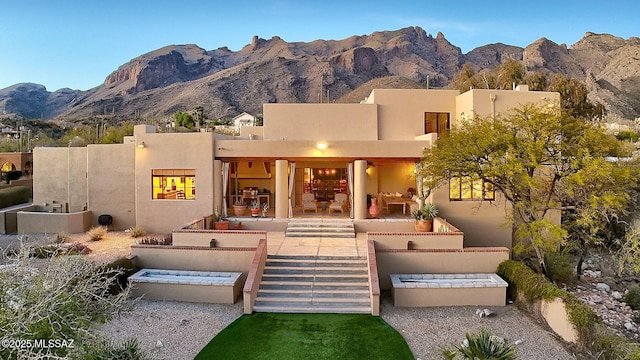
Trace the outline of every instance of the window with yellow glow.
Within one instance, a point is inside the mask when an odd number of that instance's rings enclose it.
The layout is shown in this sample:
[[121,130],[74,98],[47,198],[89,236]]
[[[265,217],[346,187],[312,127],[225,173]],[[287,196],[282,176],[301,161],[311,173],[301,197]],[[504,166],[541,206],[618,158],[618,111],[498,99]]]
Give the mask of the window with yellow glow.
[[195,174],[195,169],[154,169],[152,172],[152,199],[159,199],[184,200],[194,200],[196,195]]
[[487,183],[480,179],[473,179],[470,177],[455,177],[450,179],[450,200],[456,201],[467,200],[495,200],[495,193],[491,184]]

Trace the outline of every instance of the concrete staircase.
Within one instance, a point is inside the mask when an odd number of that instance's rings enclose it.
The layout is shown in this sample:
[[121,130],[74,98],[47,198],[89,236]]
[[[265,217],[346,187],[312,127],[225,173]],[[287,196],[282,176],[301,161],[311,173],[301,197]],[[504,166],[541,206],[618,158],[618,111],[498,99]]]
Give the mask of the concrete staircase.
[[269,255],[266,264],[256,300],[254,310],[258,312],[309,313],[371,313],[371,307],[368,278],[367,262],[365,257],[347,256],[297,256]]
[[336,238],[355,238],[356,236],[354,224],[351,219],[293,219],[289,221],[285,234],[286,237],[313,237]]

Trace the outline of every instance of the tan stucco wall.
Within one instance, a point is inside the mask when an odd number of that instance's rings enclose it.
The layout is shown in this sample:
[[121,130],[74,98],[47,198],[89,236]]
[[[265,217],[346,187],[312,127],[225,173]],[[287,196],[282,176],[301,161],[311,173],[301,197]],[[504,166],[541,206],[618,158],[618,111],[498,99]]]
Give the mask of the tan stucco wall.
[[41,206],[45,203],[51,204],[55,201],[60,204],[69,204],[69,212],[83,211],[87,204],[87,147],[47,148],[37,147],[34,151],[34,169],[33,178],[34,190],[33,203]]
[[15,153],[0,153],[0,167],[8,162],[14,165],[16,171],[23,171],[25,170],[32,171],[33,165],[33,153]]
[[409,240],[412,242],[413,249],[463,249],[463,233],[442,233],[392,232],[381,232],[379,233],[367,233],[367,240],[374,240],[376,249],[407,249]]
[[264,120],[264,138],[270,140],[313,140],[334,141],[357,140],[376,140],[378,136],[376,105],[368,104],[263,104]]
[[134,157],[136,147],[132,144],[119,144],[115,145],[88,145],[88,175],[87,179],[88,193],[88,204],[93,213],[92,223],[98,225],[98,216],[102,214],[110,214],[113,218],[112,230],[125,230],[135,225],[135,184]]
[[131,255],[135,256],[134,263],[141,268],[180,270],[207,271],[243,272],[242,283],[248,272],[255,253],[255,249],[236,249],[204,248],[177,248],[174,246],[156,246],[132,245],[131,250]]
[[323,160],[323,158],[407,158],[405,157],[419,159],[423,148],[431,145],[428,141],[417,141],[412,138],[408,140],[380,141],[327,141],[327,148],[323,150],[317,148],[318,141],[289,141],[267,140],[263,141],[247,140],[217,140],[215,147],[215,158],[246,158],[250,159],[269,158],[278,158],[287,159],[306,158]]
[[56,213],[34,212],[26,212],[22,211],[17,213],[17,231],[19,234],[32,233],[43,233],[47,234],[64,233],[71,234],[84,232],[90,229],[92,216],[91,211],[76,212],[70,213]]
[[420,307],[443,306],[504,306],[506,302],[506,288],[496,287],[478,288],[480,287],[464,288],[407,288],[403,289],[393,288],[392,291],[393,305],[399,307]]
[[412,139],[416,136],[424,134],[424,112],[439,112],[450,113],[452,119],[456,111],[456,96],[459,92],[455,90],[447,90],[439,89],[435,90],[421,89],[374,89],[367,102],[374,101],[378,106],[378,131],[380,140],[393,140]]
[[267,235],[266,231],[251,231],[237,230],[229,231],[201,230],[199,231],[174,231],[172,234],[172,244],[175,246],[196,246],[209,247],[212,239],[216,239],[215,243],[217,247],[256,247],[260,239],[266,239]]
[[384,162],[382,163],[377,163],[375,167],[378,175],[378,192],[388,193],[389,192],[394,194],[398,192],[402,193],[405,198],[407,195],[407,191],[409,187],[416,189],[416,183],[414,171],[415,167],[415,162]]
[[[136,224],[143,227],[150,232],[169,232],[195,219],[212,214],[214,197],[213,180],[213,137],[211,133],[183,133],[179,134],[163,133],[157,134],[138,131],[135,135],[137,144],[144,142],[145,148],[135,147],[135,178]],[[152,199],[152,169],[196,169],[196,196],[194,200],[176,200]]]
[[[452,115],[452,119],[460,119],[463,113],[465,117],[473,118],[474,115],[485,117],[491,115],[495,110],[495,115],[504,114],[513,109],[526,104],[535,103],[559,102],[560,98],[559,93],[538,91],[523,91],[501,90],[474,89],[461,94],[456,99],[456,113]],[[494,97],[495,109],[492,109],[492,104],[491,97]]]
[[511,207],[498,192],[496,195],[496,200],[491,202],[469,201],[449,201],[449,187],[446,185],[436,189],[432,193],[432,200],[439,210],[439,216],[455,226],[465,234],[464,243],[464,247],[497,246],[502,246],[511,248],[512,230],[507,220]]

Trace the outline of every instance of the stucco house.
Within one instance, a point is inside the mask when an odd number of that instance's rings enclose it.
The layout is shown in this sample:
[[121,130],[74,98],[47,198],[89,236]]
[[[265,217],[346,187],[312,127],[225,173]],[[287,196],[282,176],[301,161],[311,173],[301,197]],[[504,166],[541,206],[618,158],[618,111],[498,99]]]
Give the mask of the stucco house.
[[[312,193],[319,204],[333,200],[338,193],[347,193],[349,204],[346,216],[356,221],[367,221],[369,198],[392,194],[408,197],[407,190],[411,187],[420,196],[420,181],[416,169],[424,149],[434,145],[439,135],[465,116],[498,114],[523,104],[560,99],[558,93],[531,91],[525,85],[512,90],[474,89],[461,94],[455,90],[429,89],[376,89],[360,104],[263,104],[264,126],[240,126],[240,136],[230,137],[208,132],[192,133],[158,133],[149,125],[136,125],[133,136],[126,138],[123,144],[109,145],[98,144],[75,148],[35,148],[34,153],[34,204],[62,204],[72,212],[90,211],[91,224],[97,224],[99,214],[112,215],[114,229],[126,229],[136,224],[156,233],[169,232],[192,220],[220,211],[225,212],[234,202],[246,200],[246,190],[258,201],[269,204],[274,220],[287,220],[301,215],[302,193]],[[450,187],[435,189],[427,200],[439,206],[441,216],[464,232],[467,246],[511,246],[511,231],[503,225],[509,208],[499,193],[481,192],[484,199],[464,194],[473,193],[452,182]],[[401,204],[386,204],[385,210],[410,218],[410,211]]]

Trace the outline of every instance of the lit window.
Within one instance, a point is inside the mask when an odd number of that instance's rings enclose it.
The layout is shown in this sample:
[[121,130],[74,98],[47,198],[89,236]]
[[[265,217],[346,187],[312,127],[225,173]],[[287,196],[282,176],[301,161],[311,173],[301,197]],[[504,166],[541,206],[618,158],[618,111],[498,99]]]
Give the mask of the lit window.
[[450,200],[454,201],[469,200],[495,200],[495,192],[491,184],[487,183],[480,179],[473,179],[467,176],[468,177],[455,177],[450,179]]
[[154,169],[152,172],[152,199],[191,200],[195,199],[195,169]]

